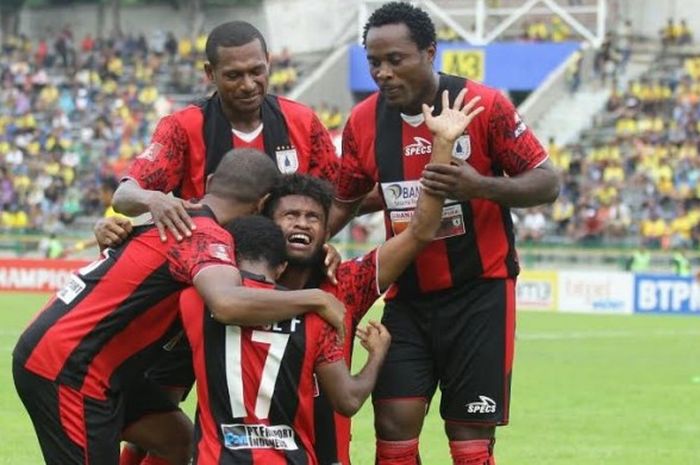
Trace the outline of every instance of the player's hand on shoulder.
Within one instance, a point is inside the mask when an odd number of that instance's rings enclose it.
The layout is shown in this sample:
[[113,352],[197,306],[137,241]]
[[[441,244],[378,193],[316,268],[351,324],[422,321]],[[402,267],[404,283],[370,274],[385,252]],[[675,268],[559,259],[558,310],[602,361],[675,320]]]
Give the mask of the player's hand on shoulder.
[[356,335],[365,349],[371,354],[383,357],[388,350],[391,340],[391,336],[386,327],[378,321],[369,321],[368,325],[364,328],[358,327],[356,331]]
[[442,112],[438,115],[434,116],[432,113],[432,108],[425,104],[422,107],[423,115],[427,126],[435,137],[439,137],[451,141],[455,140],[464,133],[466,128],[476,116],[484,110],[483,106],[476,106],[482,97],[477,96],[464,103],[467,92],[466,88],[461,90],[455,99],[453,104],[450,108],[449,101],[449,92],[445,89],[442,94]]
[[321,303],[316,313],[337,331],[340,342],[344,341],[345,333],[345,305],[332,294],[321,290],[317,290],[321,299]]
[[168,231],[178,242],[187,237],[191,236],[191,231],[197,228],[186,210],[188,209],[201,208],[202,204],[189,201],[157,191],[152,191],[149,198],[148,205],[153,221],[159,232],[160,238],[164,243],[167,239],[167,235]]
[[127,218],[119,216],[113,216],[98,220],[93,230],[97,243],[101,250],[110,247],[114,247],[118,246],[124,242],[132,231],[132,222]]

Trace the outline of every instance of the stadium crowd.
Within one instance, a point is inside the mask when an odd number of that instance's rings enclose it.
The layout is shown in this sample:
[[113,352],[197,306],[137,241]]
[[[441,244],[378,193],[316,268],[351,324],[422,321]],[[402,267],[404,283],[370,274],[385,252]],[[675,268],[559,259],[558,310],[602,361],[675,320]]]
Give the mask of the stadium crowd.
[[700,244],[700,192],[697,187],[700,176],[700,157],[697,152],[700,141],[700,58],[666,54],[645,75],[631,82],[622,90],[615,89],[592,131],[578,143],[562,147],[550,140],[549,147],[550,156],[561,171],[564,180],[562,193],[550,210],[530,209],[518,213],[519,237],[524,240],[550,239],[588,243],[615,243],[619,245],[638,245],[648,248],[697,248]]
[[[100,216],[104,209],[101,190],[112,185],[115,174],[122,173],[131,157],[143,150],[157,121],[173,109],[206,94],[209,85],[202,70],[206,35],[201,34],[193,39],[156,30],[149,34],[112,36],[102,40],[88,36],[78,39],[68,26],[47,38],[12,37],[2,45],[0,65],[0,227],[2,231],[61,233],[79,216]],[[297,73],[292,57],[287,49],[272,57],[271,86],[274,92],[285,93],[295,84]],[[325,110],[326,122],[341,126],[336,110]]]

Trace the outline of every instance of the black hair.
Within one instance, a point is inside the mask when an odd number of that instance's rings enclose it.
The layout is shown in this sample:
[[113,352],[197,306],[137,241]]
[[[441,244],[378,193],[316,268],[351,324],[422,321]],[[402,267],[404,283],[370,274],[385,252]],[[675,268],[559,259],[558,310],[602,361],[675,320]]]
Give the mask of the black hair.
[[279,203],[280,199],[287,196],[296,195],[310,198],[322,206],[327,222],[333,197],[333,187],[329,182],[306,174],[295,173],[293,174],[282,175],[276,184],[272,189],[263,209],[263,214],[268,217],[272,217]]
[[250,148],[231,149],[223,156],[209,183],[207,193],[228,199],[232,199],[244,203],[256,202],[271,190],[281,176],[276,165],[269,156],[257,150]]
[[230,21],[217,26],[211,31],[207,39],[205,50],[207,59],[214,67],[218,61],[218,47],[235,47],[245,45],[257,39],[260,41],[264,55],[268,54],[266,42],[262,34],[256,27],[249,23],[244,21]]
[[383,5],[372,13],[364,26],[363,35],[363,45],[366,45],[367,34],[370,29],[392,24],[405,24],[409,31],[411,39],[417,46],[419,50],[423,50],[436,43],[436,35],[435,26],[428,14],[423,10],[408,3],[395,1]]
[[234,237],[235,247],[235,253],[237,261],[265,262],[271,268],[275,268],[286,261],[286,246],[283,233],[279,226],[270,219],[260,215],[251,215],[238,218],[230,222],[226,227],[227,231]]

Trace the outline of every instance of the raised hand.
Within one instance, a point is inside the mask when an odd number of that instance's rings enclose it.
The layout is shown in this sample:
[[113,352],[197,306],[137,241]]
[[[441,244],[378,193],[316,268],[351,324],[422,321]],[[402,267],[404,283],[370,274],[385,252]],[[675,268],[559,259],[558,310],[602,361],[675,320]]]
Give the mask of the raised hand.
[[475,107],[482,97],[476,96],[463,105],[464,100],[467,93],[466,87],[459,92],[451,108],[449,105],[449,93],[445,89],[442,94],[442,112],[436,116],[432,116],[432,108],[423,103],[422,109],[425,122],[428,127],[435,137],[443,138],[447,140],[455,140],[464,133],[466,128],[476,116],[484,110],[483,106]]

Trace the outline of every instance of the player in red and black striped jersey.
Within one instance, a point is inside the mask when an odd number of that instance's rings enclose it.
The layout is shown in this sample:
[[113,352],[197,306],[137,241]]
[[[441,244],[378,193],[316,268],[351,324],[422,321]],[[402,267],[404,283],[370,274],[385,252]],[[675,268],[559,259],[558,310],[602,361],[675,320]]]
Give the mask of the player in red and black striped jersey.
[[[380,182],[388,238],[400,233],[413,213],[420,190],[446,196],[438,239],[426,248],[389,292],[383,322],[395,337],[373,395],[378,443],[378,464],[417,463],[418,439],[427,405],[439,383],[442,391],[441,410],[455,463],[491,463],[495,425],[507,423],[514,330],[514,282],[519,271],[509,207],[526,207],[554,201],[560,185],[546,152],[502,93],[470,80],[436,73],[433,67],[436,55],[435,28],[428,14],[407,3],[391,1],[373,12],[364,28],[364,40],[370,73],[380,90],[353,108],[343,134],[343,152],[337,182],[337,197],[331,217],[331,228],[334,233],[349,219],[358,201]],[[458,139],[453,148],[454,163],[443,167],[429,163],[434,143],[419,109],[425,104],[441,108],[440,94],[446,88],[454,96],[459,89],[466,89],[470,97],[479,96],[485,109]]]
[[[246,324],[263,324],[294,316],[314,308],[344,331],[342,304],[322,290],[313,295],[270,292],[256,292],[240,287],[240,276],[234,264],[232,238],[219,224],[258,210],[264,196],[279,176],[276,166],[263,154],[251,149],[238,149],[247,153],[228,152],[209,180],[201,210],[193,211],[193,220],[198,227],[186,241],[163,243],[154,225],[136,228],[131,239],[116,249],[107,249],[101,259],[77,271],[65,286],[52,298],[20,337],[13,353],[13,374],[17,390],[33,422],[47,464],[117,464],[119,459],[119,442],[125,414],[124,392],[142,380],[143,371],[154,362],[161,350],[174,337],[179,292],[194,284],[219,321]],[[166,452],[166,458],[174,464],[189,462],[188,452],[175,449]]]
[[[367,363],[357,375],[351,376],[344,359],[343,348],[331,327],[315,315],[310,314],[264,326],[253,327],[227,326],[215,321],[195,289],[183,291],[180,301],[182,318],[193,353],[197,385],[196,450],[194,464],[225,465],[243,463],[273,465],[278,464],[314,465],[318,463],[314,454],[314,396],[319,387],[316,383],[315,372],[321,389],[329,395],[337,409],[350,416],[357,412],[370,393],[390,340],[388,333],[380,324],[373,324],[359,333],[363,344],[369,351]],[[229,228],[235,238],[237,260],[244,274],[244,286],[256,288],[271,288],[286,264],[285,239],[279,227],[269,218],[253,216],[234,221]]]
[[[132,163],[125,179],[115,193],[113,201],[116,211],[133,217],[149,211],[164,238],[166,229],[179,239],[190,233],[190,222],[186,209],[193,204],[187,201],[201,197],[207,175],[215,169],[222,154],[233,148],[251,147],[268,154],[282,173],[303,172],[334,182],[338,161],[330,136],[312,109],[294,101],[267,93],[270,63],[265,38],[255,27],[245,21],[231,21],[213,28],[207,39],[205,73],[216,86],[216,93],[198,104],[189,106],[162,119],[154,132],[151,143]],[[164,196],[171,191],[175,196]]]

